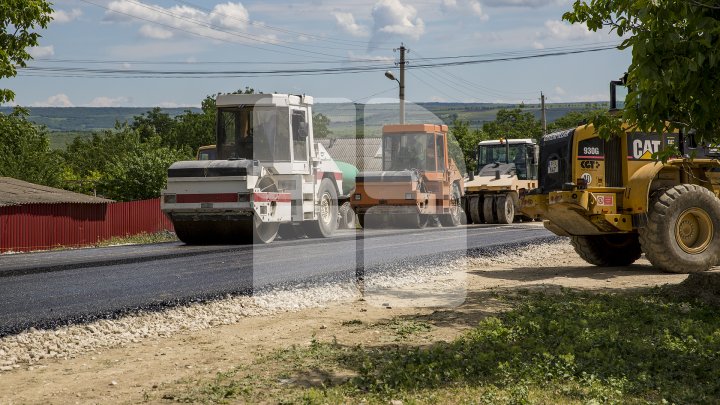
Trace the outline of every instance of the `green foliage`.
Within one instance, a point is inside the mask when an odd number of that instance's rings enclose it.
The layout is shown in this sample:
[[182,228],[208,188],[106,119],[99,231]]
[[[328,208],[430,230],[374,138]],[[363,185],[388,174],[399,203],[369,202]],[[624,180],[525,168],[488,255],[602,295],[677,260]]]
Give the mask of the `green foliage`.
[[498,111],[495,121],[484,123],[483,128],[489,139],[494,139],[507,138],[505,139],[530,138],[539,139],[543,134],[541,122],[535,118],[532,113],[523,111],[522,109],[517,108],[510,110],[502,109]]
[[[52,10],[49,3],[43,0],[3,0],[0,4],[0,50],[0,78],[7,78],[16,76],[18,67],[25,67],[27,59],[32,59],[26,48],[37,46],[40,34],[34,31],[39,28],[46,28],[51,19]],[[15,93],[8,89],[0,89],[0,104],[14,100]]]
[[[717,129],[720,123],[720,111],[715,105],[720,89],[720,81],[716,80],[720,73],[720,8],[717,1],[629,0],[601,0],[581,1],[574,2],[572,11],[565,13],[563,19],[572,23],[585,23],[593,32],[609,26],[619,37],[626,36],[619,49],[632,48],[632,60],[627,73],[628,92],[621,118],[630,126],[648,132],[654,129],[662,129],[668,121],[670,128],[694,128],[707,140],[718,140]],[[608,133],[617,133],[620,129],[615,120],[599,121],[599,125],[609,125]]]
[[321,139],[329,137],[333,132],[328,128],[331,122],[329,117],[321,113],[318,113],[313,116],[313,134],[315,139]]
[[0,176],[7,176],[34,183],[52,186],[58,186],[61,175],[61,160],[58,154],[50,150],[47,132],[42,128],[37,127],[26,119],[26,112],[20,108],[10,115],[0,114]]
[[471,129],[467,121],[455,120],[449,130],[450,138],[449,153],[455,160],[458,165],[464,164],[465,170],[461,167],[461,172],[474,172],[477,166],[476,157],[476,153],[477,145],[481,140],[485,138],[485,134],[480,129]]
[[587,110],[585,111],[571,111],[547,125],[547,129],[548,133],[574,128],[583,125],[585,125],[593,121],[598,114],[605,115],[606,111],[604,110]]

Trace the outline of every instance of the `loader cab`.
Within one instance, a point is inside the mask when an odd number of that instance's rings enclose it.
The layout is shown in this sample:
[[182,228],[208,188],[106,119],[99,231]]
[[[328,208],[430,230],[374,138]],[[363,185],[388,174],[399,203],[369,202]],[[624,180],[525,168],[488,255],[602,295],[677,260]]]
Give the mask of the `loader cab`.
[[258,161],[259,166],[270,167],[281,173],[310,174],[314,155],[312,148],[311,97],[279,94],[235,94],[218,96],[216,103],[218,108],[216,128],[217,159],[232,160],[244,159]]
[[382,150],[384,171],[390,171],[415,170],[426,173],[444,173],[448,167],[447,143],[447,125],[412,124],[414,125],[387,125],[383,127],[383,143]]
[[[498,164],[514,164],[517,177],[521,180],[536,180],[538,175],[538,159],[539,147],[532,139],[511,139],[509,140],[500,140],[482,141],[478,144],[477,153],[477,175],[481,176],[488,175],[492,175],[496,170],[492,167]],[[491,174],[484,173],[486,171]]]

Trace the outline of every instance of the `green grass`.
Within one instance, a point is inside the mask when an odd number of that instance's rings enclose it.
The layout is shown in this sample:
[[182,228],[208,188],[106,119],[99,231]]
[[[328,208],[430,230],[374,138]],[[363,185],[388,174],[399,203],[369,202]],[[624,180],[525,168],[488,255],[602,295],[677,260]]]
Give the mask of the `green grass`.
[[[362,402],[385,404],[395,398],[407,403],[500,403],[513,404],[538,403],[718,403],[720,399],[720,313],[717,307],[673,296],[658,289],[639,293],[621,294],[590,294],[565,291],[559,294],[530,293],[502,296],[516,308],[497,317],[486,318],[475,328],[453,341],[421,346],[405,341],[380,347],[346,346],[333,342],[313,341],[309,347],[292,347],[260,360],[254,367],[276,372],[251,382],[247,373],[219,376],[185,399],[197,402],[222,402],[233,399],[293,403],[355,403]],[[391,331],[408,330],[411,335],[428,329],[421,323],[394,322],[383,326]],[[286,377],[291,383],[276,383]]]
[[132,244],[151,244],[156,243],[176,241],[178,240],[174,233],[166,231],[162,231],[157,233],[143,233],[135,235],[131,235],[122,237],[113,237],[107,240],[98,242],[93,246],[99,247],[115,245]]

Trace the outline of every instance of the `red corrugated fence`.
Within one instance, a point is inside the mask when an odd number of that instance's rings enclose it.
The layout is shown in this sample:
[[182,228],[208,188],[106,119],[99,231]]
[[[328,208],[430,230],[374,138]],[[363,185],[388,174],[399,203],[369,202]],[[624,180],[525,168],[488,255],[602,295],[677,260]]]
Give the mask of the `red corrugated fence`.
[[30,204],[4,207],[0,207],[0,252],[37,250],[63,246],[85,246],[114,237],[159,232],[163,230],[173,230],[171,223],[160,209],[160,199],[101,204],[60,203],[54,204]]

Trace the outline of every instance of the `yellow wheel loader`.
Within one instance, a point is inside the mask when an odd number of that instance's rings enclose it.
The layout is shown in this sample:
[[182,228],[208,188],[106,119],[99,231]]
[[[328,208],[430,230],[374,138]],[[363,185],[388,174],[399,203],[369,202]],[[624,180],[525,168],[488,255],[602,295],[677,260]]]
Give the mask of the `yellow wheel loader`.
[[[589,263],[600,266],[622,266],[631,264],[644,253],[653,265],[667,272],[686,273],[706,271],[720,262],[720,153],[717,148],[701,145],[692,132],[644,133],[627,129],[622,136],[605,139],[600,138],[592,125],[583,125],[576,128],[546,135],[540,140],[539,186],[528,193],[521,201],[521,213],[531,217],[544,219],[544,226],[557,235],[569,237],[577,253]],[[681,154],[664,162],[658,161],[653,154],[675,145]],[[616,108],[616,89],[624,85],[624,81],[612,81],[611,86],[611,111]]]

